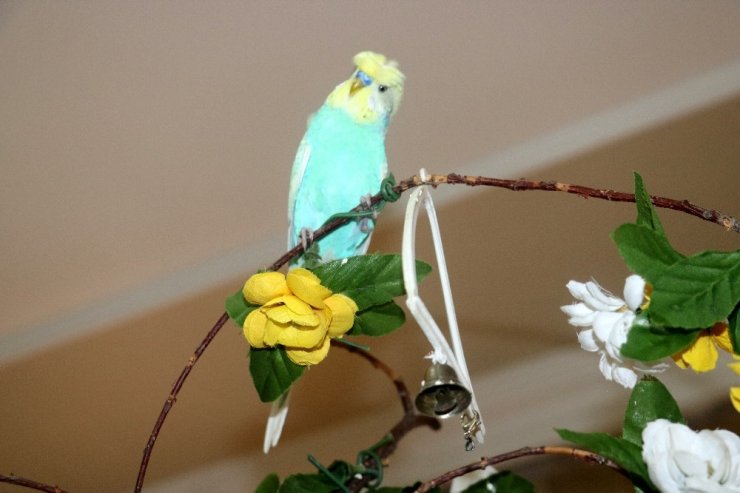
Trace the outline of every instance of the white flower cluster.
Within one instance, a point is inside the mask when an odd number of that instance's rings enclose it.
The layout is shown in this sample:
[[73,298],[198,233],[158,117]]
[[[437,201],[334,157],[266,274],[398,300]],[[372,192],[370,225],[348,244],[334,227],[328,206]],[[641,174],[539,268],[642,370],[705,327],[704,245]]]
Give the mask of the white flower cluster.
[[663,419],[659,419],[648,424],[643,431],[642,436],[644,442],[642,455],[648,467],[650,479],[662,493],[740,493],[740,436],[726,430],[703,430],[695,432],[686,426]]
[[569,317],[569,323],[573,326],[587,328],[578,334],[578,339],[582,348],[587,351],[600,353],[599,369],[607,380],[614,381],[627,388],[633,388],[638,379],[638,372],[652,374],[664,371],[669,366],[663,362],[651,366],[623,357],[620,352],[620,348],[627,340],[627,336],[636,318],[635,312],[644,301],[645,280],[636,274],[626,279],[624,290],[624,300],[616,297],[602,288],[598,283],[591,281],[584,283],[571,281],[566,285],[571,295],[579,302],[561,307],[562,311]]

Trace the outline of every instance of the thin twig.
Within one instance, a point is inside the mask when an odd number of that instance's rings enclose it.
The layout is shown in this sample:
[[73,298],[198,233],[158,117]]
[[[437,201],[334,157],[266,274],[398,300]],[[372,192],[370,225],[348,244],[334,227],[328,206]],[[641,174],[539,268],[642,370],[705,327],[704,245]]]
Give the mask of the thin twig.
[[421,493],[427,492],[438,486],[445,484],[455,478],[477,470],[482,470],[490,466],[523,457],[538,455],[565,455],[581,461],[603,465],[631,480],[629,473],[613,461],[598,454],[586,450],[561,446],[542,446],[538,447],[527,447],[490,457],[483,457],[478,461],[445,473],[429,481],[422,483],[414,492]]
[[[386,459],[396,450],[398,443],[404,436],[417,427],[429,426],[432,430],[437,430],[442,426],[438,419],[417,414],[407,388],[402,378],[387,364],[369,352],[345,343],[336,338],[332,343],[367,360],[376,368],[386,374],[395,386],[404,411],[403,417],[390,431],[386,436],[387,439],[383,439],[374,447],[373,452],[382,460]],[[351,491],[357,492],[368,486],[376,477],[371,474],[362,474],[351,479],[345,486]],[[368,456],[365,460],[363,465],[370,470],[382,467],[382,464],[376,464],[373,457]]]
[[[399,195],[420,185],[430,185],[434,187],[441,185],[451,185],[484,186],[503,188],[513,191],[546,191],[563,192],[583,197],[618,202],[635,202],[635,194],[606,189],[600,189],[551,181],[544,181],[520,179],[514,180],[480,176],[473,176],[452,173],[445,175],[433,174],[425,181],[416,175],[401,181],[392,190]],[[717,224],[729,231],[740,233],[740,221],[736,218],[716,210],[708,209],[692,203],[687,200],[680,200],[657,196],[651,196],[653,205],[685,213],[703,220]],[[306,247],[319,240],[341,226],[351,221],[351,218],[337,218],[316,230],[312,239],[308,241]],[[277,270],[293,258],[303,252],[303,245],[297,245],[282,256],[270,266],[268,270]],[[367,204],[372,207],[385,200],[382,193],[373,195]],[[350,212],[356,212],[367,208],[367,205],[359,205]]]
[[68,493],[64,490],[55,485],[49,485],[33,480],[13,475],[7,476],[0,474],[0,483],[7,483],[49,493]]
[[224,312],[214,325],[192,355],[173,386],[165,402],[144,449],[143,456],[138,475],[134,491],[136,493],[140,492],[142,488],[150,457],[155,443],[166,418],[169,412],[176,401],[179,392],[193,367],[208,346],[229,318],[228,314]]
[[376,368],[385,373],[395,386],[405,414],[414,411],[414,406],[409,393],[408,389],[403,380],[390,366],[366,350],[361,349],[346,343],[340,339],[333,339],[331,343],[367,360]]

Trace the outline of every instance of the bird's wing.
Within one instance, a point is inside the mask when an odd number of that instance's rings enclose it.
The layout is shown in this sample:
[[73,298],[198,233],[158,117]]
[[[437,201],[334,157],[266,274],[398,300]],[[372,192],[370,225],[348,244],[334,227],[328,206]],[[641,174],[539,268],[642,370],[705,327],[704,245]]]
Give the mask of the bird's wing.
[[263,445],[263,451],[266,455],[271,448],[276,446],[279,440],[287,416],[289,396],[289,389],[275,401],[272,404],[266,427]]
[[298,148],[291,173],[290,182],[288,205],[289,232],[288,237],[288,249],[293,248],[295,245],[291,232],[294,231],[294,224],[293,224],[295,213],[296,194],[302,182],[311,154],[311,147],[305,135]]

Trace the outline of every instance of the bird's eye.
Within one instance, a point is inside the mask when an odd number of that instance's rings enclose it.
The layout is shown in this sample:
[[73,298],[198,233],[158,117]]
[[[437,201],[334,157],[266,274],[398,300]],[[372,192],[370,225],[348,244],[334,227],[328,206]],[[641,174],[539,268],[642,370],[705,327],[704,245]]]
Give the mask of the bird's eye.
[[387,86],[383,85],[379,85],[378,89],[381,93],[385,92],[388,88]]

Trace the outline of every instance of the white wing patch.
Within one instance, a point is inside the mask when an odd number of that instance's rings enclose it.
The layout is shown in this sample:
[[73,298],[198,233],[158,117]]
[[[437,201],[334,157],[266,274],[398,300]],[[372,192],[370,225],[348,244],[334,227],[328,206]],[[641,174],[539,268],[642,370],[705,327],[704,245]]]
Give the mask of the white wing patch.
[[302,182],[311,153],[311,147],[308,142],[307,137],[305,135],[299,146],[294,162],[291,174],[288,203],[288,216],[289,222],[288,245],[288,249],[293,248],[295,245],[291,236],[294,226],[293,222],[295,209],[296,197],[297,192]]

